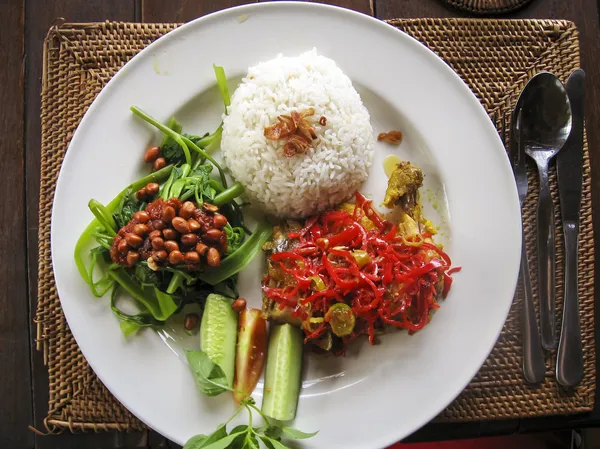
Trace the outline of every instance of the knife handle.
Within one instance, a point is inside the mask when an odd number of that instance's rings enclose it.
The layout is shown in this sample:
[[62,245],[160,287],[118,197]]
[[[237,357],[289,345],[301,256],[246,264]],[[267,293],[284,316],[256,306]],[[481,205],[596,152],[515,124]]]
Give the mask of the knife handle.
[[548,163],[539,166],[540,191],[537,212],[537,239],[538,261],[538,289],[540,301],[540,313],[541,341],[544,349],[549,350],[556,347],[555,310],[555,239],[554,208],[551,196],[548,175]]
[[578,271],[577,267],[578,243],[578,228],[576,222],[564,222],[565,254],[565,291],[560,340],[558,348],[556,370],[556,380],[565,387],[572,387],[579,384],[583,376],[583,359],[578,297]]
[[521,321],[523,352],[523,372],[526,381],[531,384],[540,384],[544,379],[546,366],[538,328],[533,297],[524,233],[523,232],[522,245],[521,268],[521,276],[524,294],[521,312]]

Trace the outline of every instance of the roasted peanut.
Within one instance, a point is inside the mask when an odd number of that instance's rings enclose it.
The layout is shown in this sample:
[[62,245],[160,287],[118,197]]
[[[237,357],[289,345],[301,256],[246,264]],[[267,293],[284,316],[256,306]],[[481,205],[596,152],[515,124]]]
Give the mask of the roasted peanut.
[[189,264],[195,264],[199,262],[200,258],[199,254],[195,251],[190,251],[185,253],[184,258],[185,262]]
[[163,168],[167,165],[165,159],[161,157],[159,157],[154,161],[153,166],[153,170],[156,171],[157,171]]
[[231,306],[233,310],[239,313],[240,312],[246,308],[246,300],[243,298],[239,298],[234,301],[233,300],[232,306]]
[[129,250],[129,246],[126,240],[125,239],[121,239],[123,240],[120,240],[117,246],[118,252],[121,254],[126,255]]
[[176,213],[174,208],[171,206],[167,205],[167,206],[163,208],[161,216],[162,220],[166,222],[170,222],[176,217]]
[[142,245],[143,241],[142,237],[136,234],[132,233],[127,233],[125,237],[125,239],[128,245],[134,248],[138,248]]
[[144,161],[149,163],[151,162],[153,163],[159,157],[160,153],[160,148],[156,146],[147,149],[144,155]]
[[165,250],[169,253],[174,252],[172,251],[177,251],[179,250],[179,246],[177,242],[173,240],[167,240],[169,241],[165,241],[163,246]]
[[191,219],[188,220],[188,224],[191,232],[198,232],[201,228],[202,227],[200,223],[196,220],[191,218]]
[[174,229],[177,231],[182,234],[186,234],[190,232],[190,227],[188,223],[184,218],[180,217],[176,217],[172,219],[171,223]]
[[199,316],[195,313],[190,313],[185,316],[184,321],[184,329],[188,331],[192,331],[193,330],[198,326],[199,320]]
[[201,256],[204,256],[207,252],[209,248],[206,244],[202,243],[198,243],[195,248],[197,253]]
[[147,223],[150,219],[150,217],[148,213],[144,211],[137,211],[133,216],[133,220],[134,220],[140,223]]
[[208,203],[204,202],[202,206],[202,209],[206,212],[211,213],[215,213],[219,210],[218,206]]
[[145,188],[149,196],[155,196],[159,191],[160,186],[156,183],[148,183]]
[[221,259],[219,251],[215,248],[210,248],[208,249],[207,256],[207,262],[209,266],[216,267],[220,266],[220,261]]
[[170,228],[167,228],[162,231],[165,240],[174,240],[177,238],[178,234],[174,229]]
[[182,204],[182,205],[179,211],[179,216],[185,219],[188,219],[192,217],[196,208],[196,206],[191,201],[187,201]]
[[127,261],[128,265],[133,265],[137,263],[139,261],[140,257],[139,253],[135,251],[129,251],[127,254]]
[[162,230],[166,228],[167,226],[167,224],[161,220],[153,220],[152,223],[152,229],[155,230]]
[[193,246],[197,243],[198,239],[197,235],[192,233],[188,233],[190,234],[186,234],[182,235],[181,239],[181,243],[184,245],[189,246]]
[[162,232],[159,230],[154,230],[149,233],[148,238],[151,240],[162,237]]
[[135,224],[133,228],[133,232],[139,236],[143,237],[144,236],[149,232],[149,228],[146,224],[140,223],[136,224]]
[[151,242],[152,248],[155,250],[160,250],[164,248],[165,244],[164,240],[161,237],[157,237],[151,240]]
[[218,242],[221,238],[223,234],[221,230],[214,228],[207,230],[206,232],[202,237],[204,240],[214,242]]
[[153,252],[152,256],[157,262],[161,262],[167,259],[168,255],[166,251],[162,250],[158,250],[158,251]]
[[176,250],[170,253],[168,258],[170,264],[175,265],[179,264],[183,262],[184,258],[183,254],[180,251]]
[[145,188],[140,188],[136,193],[136,197],[139,201],[143,201],[146,199],[147,193],[147,192]]
[[224,228],[227,225],[228,221],[227,219],[224,215],[217,213],[213,215],[213,223],[214,227],[220,229]]

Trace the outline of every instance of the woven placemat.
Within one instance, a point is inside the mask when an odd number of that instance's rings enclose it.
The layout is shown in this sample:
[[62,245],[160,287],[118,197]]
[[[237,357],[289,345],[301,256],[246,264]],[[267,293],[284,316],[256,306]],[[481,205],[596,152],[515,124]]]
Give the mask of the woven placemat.
[[457,9],[475,14],[503,14],[522,8],[533,0],[441,0],[444,2]]
[[[39,296],[36,314],[38,349],[42,351],[48,368],[50,384],[49,410],[46,425],[50,431],[71,430],[140,429],[144,426],[115,400],[94,374],[78,348],[65,320],[55,288],[50,255],[50,218],[56,180],[68,144],[81,118],[97,94],[120,67],[151,42],[177,26],[173,24],[108,23],[67,24],[51,29],[45,42],[42,102],[42,158],[39,237]],[[519,21],[452,19],[414,19],[389,22],[422,42],[444,59],[467,83],[492,117],[510,118],[510,111],[526,81],[539,70],[550,70],[564,80],[579,64],[578,34],[574,24],[564,21],[535,20]],[[545,383],[537,388],[526,387],[522,376],[519,313],[520,301],[517,296],[496,346],[480,371],[466,389],[436,420],[461,421],[579,413],[593,409],[595,382],[594,317],[593,273],[594,268],[589,159],[586,142],[579,261],[579,284],[585,364],[583,381],[576,389],[568,391],[559,388],[553,377],[555,352],[548,357]],[[525,208],[524,219],[534,287],[536,270],[534,233],[537,178],[533,165],[530,169],[530,194]],[[560,210],[557,206],[557,298],[563,298],[563,250]],[[558,206],[555,171],[551,175],[553,194]],[[557,317],[560,324],[561,304],[557,308]]]

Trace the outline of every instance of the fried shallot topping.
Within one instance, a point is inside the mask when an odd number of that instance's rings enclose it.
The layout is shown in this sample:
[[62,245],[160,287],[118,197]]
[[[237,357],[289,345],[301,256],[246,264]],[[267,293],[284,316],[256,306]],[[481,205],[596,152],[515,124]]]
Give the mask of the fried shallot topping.
[[391,144],[398,145],[401,143],[403,137],[402,132],[394,130],[386,133],[380,133],[377,138],[378,141],[383,141]]
[[314,108],[312,107],[303,112],[292,111],[289,115],[281,115],[277,117],[277,123],[271,126],[265,127],[264,132],[265,137],[271,140],[284,140],[283,152],[285,156],[290,157],[308,151],[312,141],[318,138],[307,118],[315,114]]

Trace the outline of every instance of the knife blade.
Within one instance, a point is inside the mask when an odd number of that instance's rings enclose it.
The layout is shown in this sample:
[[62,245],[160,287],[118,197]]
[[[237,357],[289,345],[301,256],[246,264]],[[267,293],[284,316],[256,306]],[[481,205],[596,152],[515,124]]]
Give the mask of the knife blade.
[[565,86],[571,103],[572,115],[572,130],[565,144],[557,157],[557,176],[565,243],[565,279],[563,315],[557,358],[556,373],[556,379],[562,386],[571,387],[577,385],[583,377],[583,359],[578,298],[578,275],[577,266],[578,256],[579,213],[581,201],[583,161],[585,72],[578,68],[570,76]]

